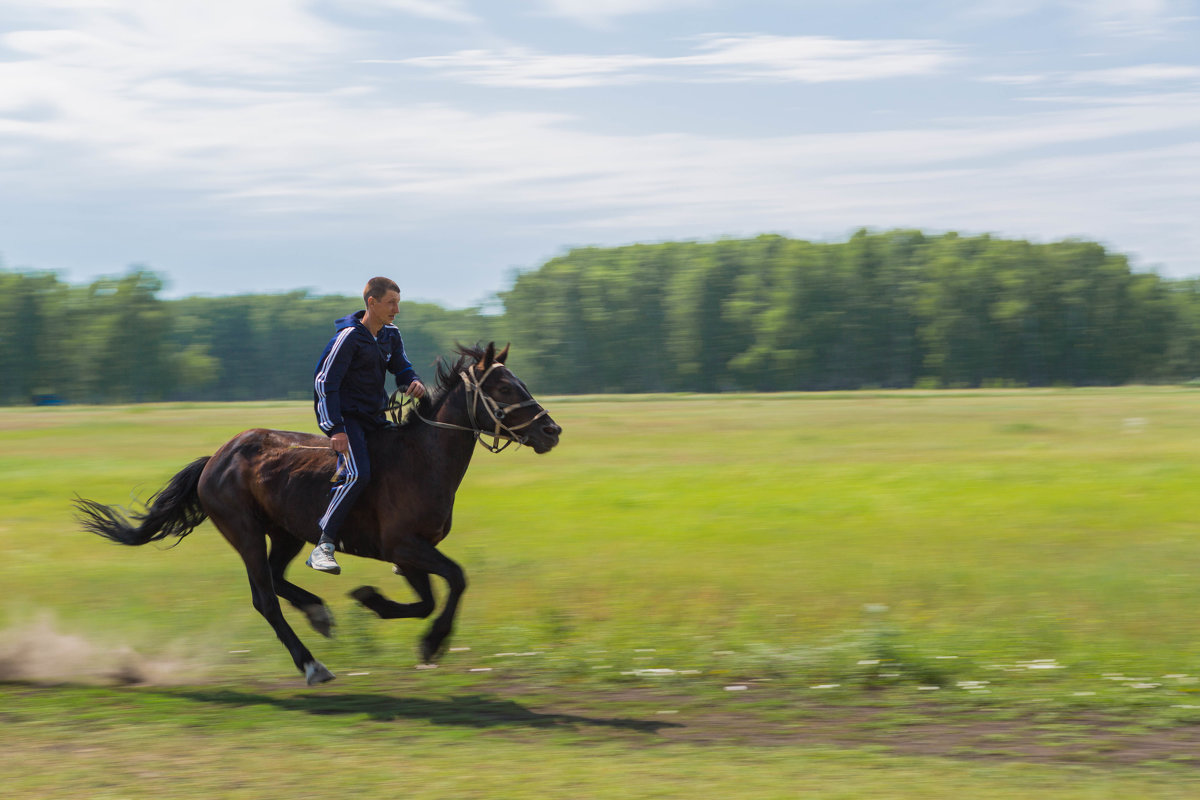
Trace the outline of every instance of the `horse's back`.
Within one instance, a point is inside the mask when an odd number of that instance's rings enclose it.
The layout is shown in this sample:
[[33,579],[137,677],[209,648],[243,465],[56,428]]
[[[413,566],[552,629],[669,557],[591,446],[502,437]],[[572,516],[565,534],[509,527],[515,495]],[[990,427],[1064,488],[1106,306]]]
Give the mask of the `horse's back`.
[[321,515],[315,508],[327,502],[328,487],[336,466],[336,457],[326,436],[298,432],[255,428],[240,432],[217,450],[206,467],[199,486],[201,502],[210,512],[210,516],[221,516],[219,509],[239,508],[254,511],[256,516],[288,530],[300,521],[315,521]]

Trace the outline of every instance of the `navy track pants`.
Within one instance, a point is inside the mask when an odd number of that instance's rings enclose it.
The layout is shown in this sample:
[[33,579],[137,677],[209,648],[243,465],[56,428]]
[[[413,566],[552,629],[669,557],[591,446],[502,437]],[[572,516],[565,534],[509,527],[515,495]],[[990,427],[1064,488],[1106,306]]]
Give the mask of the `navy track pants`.
[[320,520],[319,525],[322,531],[320,541],[337,545],[340,528],[358,496],[366,485],[370,477],[370,462],[364,429],[358,421],[348,417],[343,421],[349,444],[349,452],[345,454],[338,453],[338,464],[341,480],[334,486],[327,510]]

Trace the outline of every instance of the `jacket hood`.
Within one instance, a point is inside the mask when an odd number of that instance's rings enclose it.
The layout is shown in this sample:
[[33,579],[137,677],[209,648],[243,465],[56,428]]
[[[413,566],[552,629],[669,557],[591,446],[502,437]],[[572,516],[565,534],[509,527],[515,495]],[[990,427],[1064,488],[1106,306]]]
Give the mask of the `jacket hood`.
[[348,327],[351,327],[360,322],[366,310],[360,310],[351,314],[341,318],[336,321],[336,330],[341,330]]

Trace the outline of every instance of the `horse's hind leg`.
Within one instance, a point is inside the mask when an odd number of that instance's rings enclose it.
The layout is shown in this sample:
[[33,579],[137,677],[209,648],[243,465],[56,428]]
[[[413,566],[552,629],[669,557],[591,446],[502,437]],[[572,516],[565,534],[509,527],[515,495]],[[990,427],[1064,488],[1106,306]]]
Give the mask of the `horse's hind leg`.
[[272,543],[268,557],[268,561],[275,593],[304,614],[313,628],[327,638],[331,638],[334,625],[334,618],[328,607],[320,597],[286,580],[284,576],[287,567],[303,548],[305,543],[281,530],[273,530],[270,535]]
[[[241,530],[236,526],[214,519],[222,532],[240,554],[245,564],[251,587],[254,606],[271,626],[292,657],[297,669],[304,674],[309,685],[331,680],[335,676],[322,664],[316,660],[285,619],[277,597],[268,560],[265,536]],[[231,536],[231,531],[238,533]]]

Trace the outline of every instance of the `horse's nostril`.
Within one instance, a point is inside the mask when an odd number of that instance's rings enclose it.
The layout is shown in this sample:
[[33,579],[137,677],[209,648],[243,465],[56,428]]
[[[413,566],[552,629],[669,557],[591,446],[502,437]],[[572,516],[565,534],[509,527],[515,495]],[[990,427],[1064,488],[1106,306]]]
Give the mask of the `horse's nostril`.
[[552,436],[556,436],[561,435],[562,429],[559,425],[555,424],[551,424],[543,427],[543,431],[548,435]]

